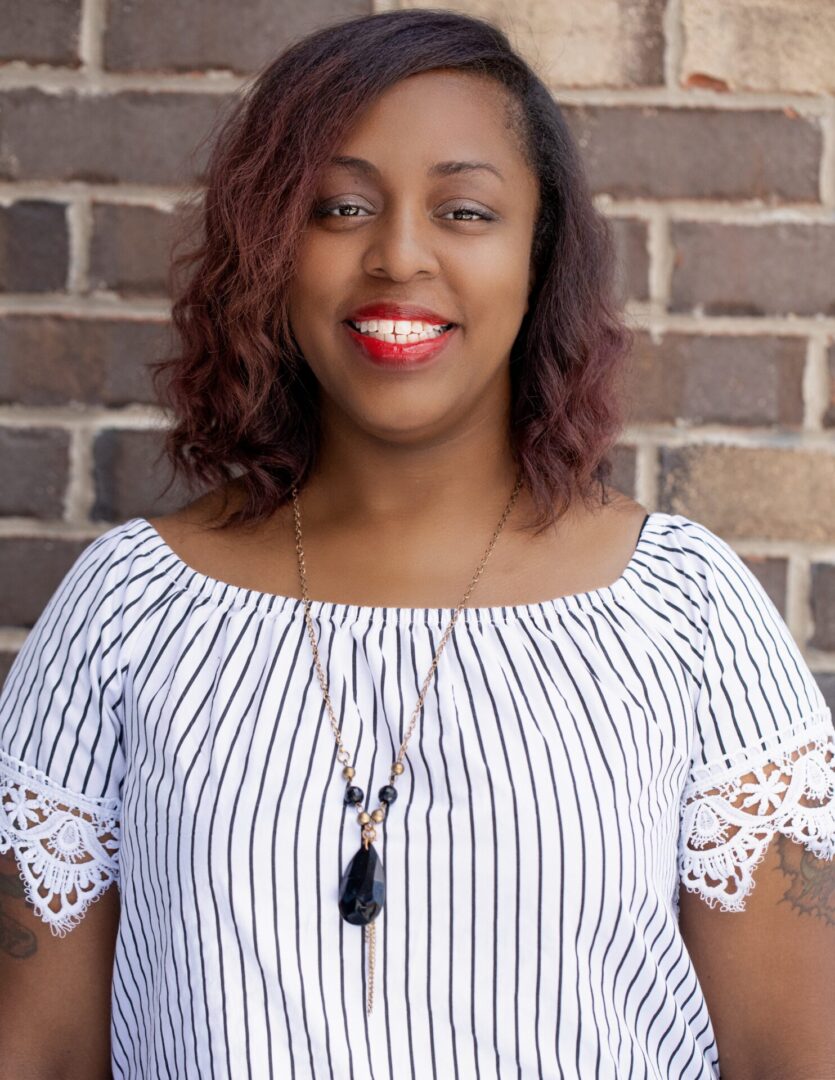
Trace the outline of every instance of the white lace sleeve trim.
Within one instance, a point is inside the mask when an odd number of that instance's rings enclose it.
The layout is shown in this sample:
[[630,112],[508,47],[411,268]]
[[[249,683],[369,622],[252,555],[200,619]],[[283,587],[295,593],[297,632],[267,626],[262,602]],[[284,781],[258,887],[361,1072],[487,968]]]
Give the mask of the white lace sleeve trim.
[[795,840],[820,859],[831,860],[835,854],[835,730],[828,707],[806,717],[787,732],[779,732],[725,759],[724,767],[700,766],[692,768],[681,807],[681,843],[679,849],[679,880],[690,892],[697,893],[713,908],[718,902],[722,911],[742,911],[754,884],[753,871],[765,854],[770,840],[776,831]]
[[63,937],[80,921],[89,905],[100,897],[111,883],[118,880],[119,826],[121,803],[120,798],[99,798],[73,793],[53,782],[46,774],[0,750],[0,854],[11,848],[15,855],[28,899],[55,936]]

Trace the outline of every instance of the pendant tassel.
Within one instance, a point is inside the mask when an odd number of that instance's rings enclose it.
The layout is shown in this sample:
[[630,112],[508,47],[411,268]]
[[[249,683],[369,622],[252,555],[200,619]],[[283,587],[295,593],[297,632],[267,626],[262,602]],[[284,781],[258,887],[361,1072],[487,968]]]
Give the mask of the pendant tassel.
[[374,984],[375,953],[376,937],[375,928],[376,924],[374,920],[366,924],[366,943],[368,955],[367,1007],[367,1015],[371,1014],[373,1006]]

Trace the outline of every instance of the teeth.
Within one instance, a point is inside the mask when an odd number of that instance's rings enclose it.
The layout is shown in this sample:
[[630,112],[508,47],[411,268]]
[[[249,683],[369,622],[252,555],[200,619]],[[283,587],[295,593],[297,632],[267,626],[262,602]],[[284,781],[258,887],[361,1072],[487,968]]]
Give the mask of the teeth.
[[404,320],[373,319],[356,322],[352,324],[364,335],[394,343],[406,344],[435,339],[445,331],[444,326],[425,322],[418,320]]
[[440,324],[414,320],[368,319],[359,321],[351,320],[358,326],[363,333],[367,330],[398,334],[418,333],[437,328]]

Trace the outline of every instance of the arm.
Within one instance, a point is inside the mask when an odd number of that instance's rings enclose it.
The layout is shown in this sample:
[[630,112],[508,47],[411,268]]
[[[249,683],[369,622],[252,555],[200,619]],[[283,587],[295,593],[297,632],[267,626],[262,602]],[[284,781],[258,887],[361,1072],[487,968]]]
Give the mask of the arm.
[[55,937],[24,896],[24,886],[11,851],[0,855],[0,1080],[110,1080],[110,1004],[113,962],[120,904],[118,888],[108,887],[87,910],[82,921],[63,937]]
[[746,900],[745,911],[726,912],[708,906],[699,895],[680,889],[680,928],[704,993],[716,1036],[723,1080],[826,1080],[835,1076],[835,861],[817,858],[793,840],[777,832],[755,872],[756,885]]

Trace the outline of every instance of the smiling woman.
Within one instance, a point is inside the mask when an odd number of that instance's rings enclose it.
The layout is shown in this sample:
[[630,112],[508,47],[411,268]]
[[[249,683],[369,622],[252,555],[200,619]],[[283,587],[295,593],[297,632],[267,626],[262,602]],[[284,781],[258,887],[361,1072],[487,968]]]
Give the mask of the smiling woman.
[[[46,1076],[105,1076],[107,1044],[96,1028],[105,982],[61,1025],[72,989],[107,971],[114,942],[111,1074],[115,1077],[314,1077],[712,1080],[746,1078],[820,1076],[834,1045],[825,989],[834,977],[830,868],[835,848],[835,738],[824,698],[780,615],[742,559],[709,528],[678,513],[651,512],[609,486],[609,452],[621,428],[619,381],[631,337],[611,297],[615,253],[558,105],[496,27],[460,14],[414,9],[349,20],[301,40],[261,73],[219,133],[198,222],[203,241],[181,265],[192,270],[173,305],[179,349],[155,368],[174,419],[165,444],[178,473],[210,490],[174,514],[111,527],[83,551],[29,635],[0,694],[0,848],[17,905],[0,966],[0,1047],[14,1062],[55,1031]],[[94,904],[118,881],[122,906]],[[770,875],[746,908],[760,862]]]
[[[544,529],[575,503],[594,508],[607,501],[612,449],[624,422],[619,383],[633,337],[613,301],[615,245],[607,220],[594,208],[576,145],[554,98],[493,25],[461,14],[417,10],[352,19],[300,41],[263,71],[216,133],[204,201],[186,221],[187,251],[174,265],[185,277],[172,311],[181,349],[154,366],[156,386],[175,418],[164,448],[178,473],[197,487],[216,487],[236,477],[234,509],[219,528],[267,521],[288,501],[292,483],[309,481],[335,411],[363,415],[363,426],[397,437],[404,427],[424,438],[485,405],[506,381],[507,432],[530,506],[529,528]],[[352,333],[347,320],[370,304],[385,305],[390,323],[414,318],[417,303],[429,324],[454,323],[453,329],[432,343],[380,340],[380,328]],[[206,369],[208,355],[226,358]]]

